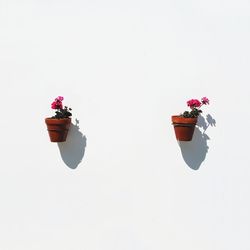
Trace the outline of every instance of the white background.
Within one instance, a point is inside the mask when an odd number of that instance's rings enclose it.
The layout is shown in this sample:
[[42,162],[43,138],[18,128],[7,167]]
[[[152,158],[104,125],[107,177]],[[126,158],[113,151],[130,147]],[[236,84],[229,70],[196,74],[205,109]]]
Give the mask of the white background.
[[[246,0],[144,0],[82,0],[0,0],[0,59],[1,113],[0,222],[0,250],[176,250],[249,250],[250,212],[250,171],[249,136],[250,119],[249,115],[250,17],[250,2]],[[216,122],[216,126],[209,126],[203,134],[204,129],[196,130],[192,143],[177,143],[171,123],[170,116],[185,111],[187,99],[207,96],[212,103],[203,109],[204,120],[209,113]],[[77,117],[80,127],[72,126],[67,142],[59,145],[50,142],[43,118],[53,115],[50,104],[59,94],[65,97],[64,104],[73,108],[73,124]]]

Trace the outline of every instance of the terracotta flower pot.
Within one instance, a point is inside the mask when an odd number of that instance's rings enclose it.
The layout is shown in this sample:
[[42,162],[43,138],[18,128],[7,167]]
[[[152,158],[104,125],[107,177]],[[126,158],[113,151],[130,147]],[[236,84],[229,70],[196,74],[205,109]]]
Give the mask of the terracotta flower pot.
[[197,123],[197,118],[186,118],[179,116],[172,116],[172,123],[174,127],[176,138],[177,140],[182,141],[191,141],[192,139],[196,123]]
[[54,118],[46,118],[45,120],[50,138],[51,142],[62,142],[66,141],[67,136],[68,132],[71,122],[71,118],[56,119]]

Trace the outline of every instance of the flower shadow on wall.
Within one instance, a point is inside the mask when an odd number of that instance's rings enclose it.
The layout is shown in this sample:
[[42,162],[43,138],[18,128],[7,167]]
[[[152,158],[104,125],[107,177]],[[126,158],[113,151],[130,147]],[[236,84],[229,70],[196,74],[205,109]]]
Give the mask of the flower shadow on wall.
[[209,126],[216,126],[216,122],[214,118],[209,114],[208,114],[205,119],[204,117],[200,115],[198,119],[198,123],[197,124],[198,128],[195,128],[194,136],[193,137],[192,141],[189,142],[179,141],[179,145],[181,149],[182,156],[184,160],[189,167],[194,170],[198,170],[205,159],[209,148],[207,143],[210,139],[206,133],[206,129],[207,130]]
[[67,141],[62,143],[58,143],[58,145],[62,159],[67,166],[72,169],[76,169],[81,162],[84,156],[85,152],[87,138],[81,133],[79,125],[79,120],[75,119],[76,124],[71,123],[67,139]]

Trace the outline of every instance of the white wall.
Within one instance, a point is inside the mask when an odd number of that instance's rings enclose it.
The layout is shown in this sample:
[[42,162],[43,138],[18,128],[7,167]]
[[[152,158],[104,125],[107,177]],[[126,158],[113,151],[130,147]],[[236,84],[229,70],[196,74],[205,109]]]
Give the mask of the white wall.
[[[1,113],[0,224],[0,250],[139,250],[249,250],[250,212],[249,115],[250,21],[250,3],[246,0],[212,0],[208,1],[194,0],[128,0],[124,1],[78,0],[21,0],[0,0],[0,55]],[[171,115],[184,111],[188,98],[210,97],[211,105],[204,108],[204,118],[209,113],[216,121],[216,127],[209,126],[205,135],[201,136],[203,129],[197,130],[193,142],[177,145],[170,119]],[[65,96],[65,104],[73,108],[73,118],[79,119],[79,130],[73,126],[67,142],[59,146],[49,141],[44,118],[53,115],[50,104],[57,95]]]

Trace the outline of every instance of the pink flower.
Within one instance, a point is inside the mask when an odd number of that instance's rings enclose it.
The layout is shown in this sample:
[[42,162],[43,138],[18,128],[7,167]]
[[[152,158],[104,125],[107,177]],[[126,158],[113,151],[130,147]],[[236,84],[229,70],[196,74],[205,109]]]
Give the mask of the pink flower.
[[54,109],[62,109],[63,107],[62,102],[57,100],[58,101],[54,101],[51,105],[51,108]]
[[200,107],[202,103],[198,100],[196,99],[192,99],[188,101],[187,100],[187,105],[191,108],[196,108]]
[[57,109],[57,105],[56,102],[52,102],[51,107],[53,109]]
[[207,97],[203,97],[201,100],[202,104],[206,104],[205,105],[209,104],[209,99]]
[[57,96],[59,97],[55,98],[55,101],[51,104],[51,108],[54,109],[63,109],[63,106],[62,101],[65,99],[61,96]]
[[64,97],[60,96],[59,96],[54,100],[56,101],[60,101],[60,102],[64,100]]

